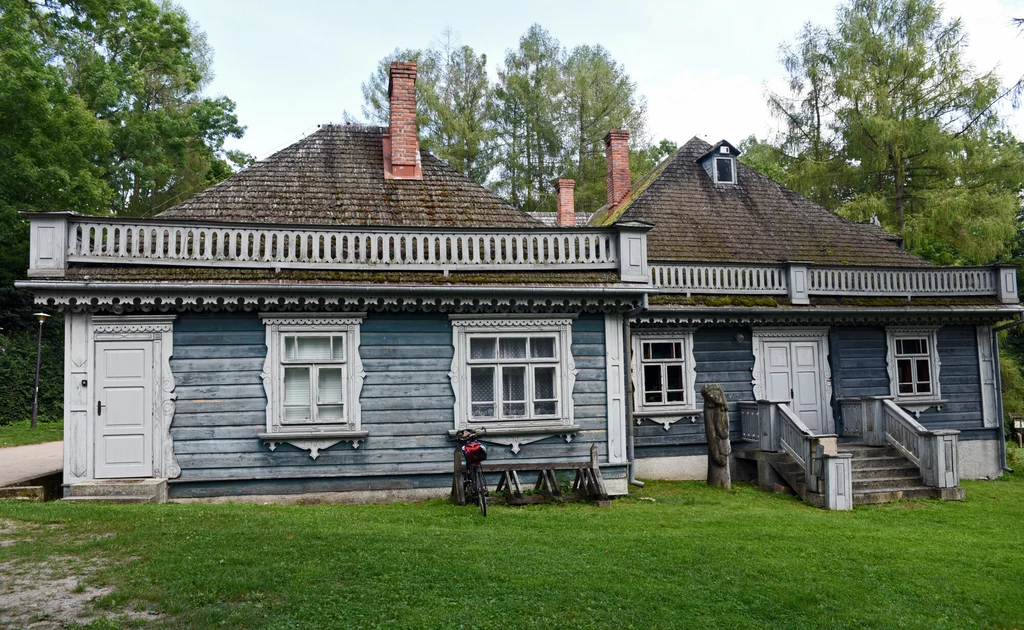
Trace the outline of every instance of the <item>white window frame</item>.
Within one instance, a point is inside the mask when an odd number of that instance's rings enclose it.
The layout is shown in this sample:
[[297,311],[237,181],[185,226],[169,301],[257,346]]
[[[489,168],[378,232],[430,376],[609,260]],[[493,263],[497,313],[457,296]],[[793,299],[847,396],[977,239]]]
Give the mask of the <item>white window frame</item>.
[[[266,342],[267,350],[262,377],[268,400],[266,410],[267,434],[259,434],[273,451],[277,443],[290,443],[300,448],[309,449],[312,457],[316,458],[318,451],[340,441],[352,441],[356,448],[367,433],[361,431],[361,411],[359,399],[365,375],[359,354],[361,324],[366,314],[320,315],[305,315],[261,313],[260,316],[266,328]],[[284,380],[285,368],[293,365],[310,366],[311,414],[315,419],[317,402],[311,398],[316,390],[318,368],[342,367],[344,416],[341,422],[288,423],[284,419]],[[343,359],[305,360],[290,361],[284,358],[285,337],[302,337],[340,336],[344,338]],[[302,440],[302,438],[326,438],[323,440]]]
[[[887,327],[887,368],[890,379],[890,392],[896,402],[909,408],[919,414],[924,409],[934,405],[938,406],[944,402],[941,397],[939,375],[941,366],[937,347],[937,334],[938,326],[930,327]],[[922,355],[928,357],[930,370],[931,392],[907,394],[899,391],[899,377],[897,363],[897,340],[912,340],[921,339],[926,340],[928,347],[928,352]],[[914,368],[916,373],[916,362]]]
[[[572,426],[574,417],[572,396],[576,377],[575,363],[571,352],[573,316],[496,318],[491,317],[451,315],[454,351],[450,375],[455,397],[455,431],[467,428],[484,428],[500,430],[526,430]],[[470,358],[470,339],[477,337],[491,337],[501,338],[524,337],[552,337],[555,342],[555,360],[516,359],[506,362],[528,366],[526,389],[527,415],[522,417],[486,419],[474,418],[471,411],[472,401],[470,370],[473,366],[500,365],[500,361],[487,359],[474,360]],[[548,415],[534,415],[531,397],[532,368],[549,365],[556,368],[556,382],[557,396],[556,413]],[[495,398],[500,398],[500,368],[495,370]],[[500,401],[495,400],[495,414],[500,414]]]
[[[712,159],[712,171],[715,183],[719,183],[736,184],[737,178],[736,159],[730,155],[723,155],[715,154]],[[728,160],[732,163],[731,165],[732,179],[728,180],[719,179],[718,173],[717,162],[719,160]]]
[[[631,373],[633,384],[633,401],[635,413],[652,416],[668,415],[697,410],[696,395],[696,366],[693,351],[693,329],[678,329],[669,331],[635,331],[631,336],[631,350],[632,354]],[[644,369],[645,363],[678,363],[683,363],[684,400],[680,402],[651,403],[645,402]],[[653,342],[675,342],[682,343],[682,356],[680,360],[655,360],[645,362],[643,358],[643,344]],[[663,369],[663,386],[667,385]]]

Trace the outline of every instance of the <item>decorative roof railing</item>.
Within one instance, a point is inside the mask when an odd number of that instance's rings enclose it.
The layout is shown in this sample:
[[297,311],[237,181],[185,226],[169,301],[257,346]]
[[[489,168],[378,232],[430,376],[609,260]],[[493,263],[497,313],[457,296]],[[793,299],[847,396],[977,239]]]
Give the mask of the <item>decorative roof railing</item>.
[[336,270],[467,271],[619,271],[621,281],[647,283],[646,234],[649,225],[627,225],[612,229],[505,229],[293,226],[87,217],[68,213],[30,214],[32,261],[28,274],[33,277],[61,277],[69,263],[164,266]]
[[787,295],[794,304],[808,304],[810,296],[899,297],[929,297],[994,296],[1004,303],[1018,303],[1016,269],[1010,266],[970,267],[878,268],[844,266],[820,266],[803,263],[765,264],[675,263],[651,262],[650,267],[651,285],[663,293],[754,295]]

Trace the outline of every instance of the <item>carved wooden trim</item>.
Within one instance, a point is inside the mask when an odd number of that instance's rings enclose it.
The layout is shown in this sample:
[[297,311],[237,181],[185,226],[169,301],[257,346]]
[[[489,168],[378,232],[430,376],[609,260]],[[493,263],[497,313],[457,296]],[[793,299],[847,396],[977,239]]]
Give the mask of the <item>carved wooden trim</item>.
[[[940,374],[941,362],[938,354],[937,331],[941,326],[919,326],[891,326],[886,328],[887,356],[887,371],[890,382],[890,393],[894,398],[894,402],[900,406],[914,413],[919,418],[922,412],[933,407],[937,410],[941,410],[946,401],[941,397]],[[932,379],[933,391],[926,395],[899,395],[896,369],[895,348],[896,338],[908,338],[923,337],[928,340],[930,365],[932,372]]]
[[767,340],[787,341],[814,340],[818,342],[819,355],[818,359],[822,377],[821,390],[821,400],[825,434],[833,432],[835,427],[832,399],[833,386],[831,368],[828,358],[830,353],[829,338],[829,328],[825,327],[781,328],[756,328],[752,329],[751,347],[754,358],[752,377],[753,392],[755,400],[766,400],[766,388],[763,361],[762,344]]
[[559,417],[538,419],[528,418],[480,423],[489,429],[493,428],[497,431],[483,439],[512,446],[515,454],[520,446],[548,436],[533,437],[499,438],[495,433],[509,429],[527,432],[531,427],[538,429],[555,424],[566,427],[568,441],[569,427],[574,426],[574,404],[572,398],[577,372],[571,350],[572,342],[572,324],[576,315],[564,315],[550,318],[540,317],[516,317],[510,318],[470,317],[451,315],[451,319],[454,351],[449,375],[455,399],[455,430],[479,425],[470,422],[470,398],[467,356],[468,350],[467,333],[521,333],[525,335],[541,333],[554,333],[558,334],[560,388]]
[[[259,313],[265,327],[265,342],[267,349],[261,376],[267,398],[266,413],[267,434],[260,434],[272,452],[278,443],[288,443],[310,452],[311,458],[316,459],[320,451],[343,441],[351,442],[356,449],[368,433],[361,431],[361,409],[360,396],[365,376],[360,354],[360,328],[366,314],[306,315],[271,313]],[[295,426],[285,426],[281,421],[281,409],[283,370],[280,359],[281,345],[281,333],[308,332],[340,333],[345,335],[345,352],[346,394],[345,405],[346,423],[322,424],[311,425],[308,431],[297,430]]]
[[[630,372],[634,384],[633,395],[634,415],[638,421],[647,419],[663,426],[664,430],[668,431],[673,423],[697,410],[696,369],[693,334],[695,329],[689,328],[651,330],[637,329],[632,332],[631,345],[632,357]],[[684,350],[684,385],[687,397],[683,404],[647,406],[643,399],[643,377],[641,370],[642,342],[656,338],[662,338],[682,342]]]

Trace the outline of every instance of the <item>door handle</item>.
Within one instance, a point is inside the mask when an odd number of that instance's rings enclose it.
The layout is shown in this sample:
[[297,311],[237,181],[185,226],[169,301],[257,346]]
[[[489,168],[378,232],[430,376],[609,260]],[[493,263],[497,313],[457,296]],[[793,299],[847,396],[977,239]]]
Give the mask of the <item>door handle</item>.
[[101,401],[97,401],[97,416],[100,416],[102,412],[103,404]]

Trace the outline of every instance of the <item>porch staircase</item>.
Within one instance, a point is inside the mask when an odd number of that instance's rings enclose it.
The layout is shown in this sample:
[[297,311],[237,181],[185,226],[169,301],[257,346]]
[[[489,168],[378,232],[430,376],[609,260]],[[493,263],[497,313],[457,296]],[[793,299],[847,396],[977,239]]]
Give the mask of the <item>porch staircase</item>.
[[166,479],[150,479],[117,479],[84,481],[73,484],[67,488],[67,495],[61,500],[71,502],[93,503],[97,502],[120,503],[163,503],[167,501],[167,484]]
[[[965,497],[963,488],[933,488],[925,485],[920,470],[898,450],[891,446],[871,446],[839,443],[839,452],[852,454],[852,483],[854,504],[870,504],[921,498],[938,498],[944,500],[961,500]],[[808,495],[804,471],[801,466],[785,453],[773,453],[766,459],[794,493],[806,502],[817,503],[818,496]],[[787,488],[776,488],[784,492]]]

